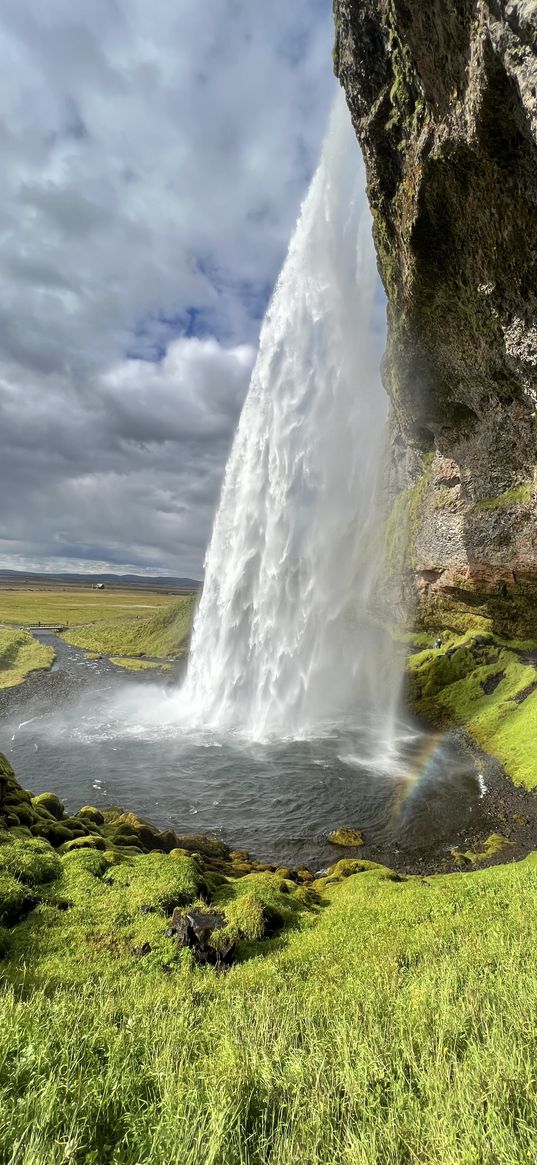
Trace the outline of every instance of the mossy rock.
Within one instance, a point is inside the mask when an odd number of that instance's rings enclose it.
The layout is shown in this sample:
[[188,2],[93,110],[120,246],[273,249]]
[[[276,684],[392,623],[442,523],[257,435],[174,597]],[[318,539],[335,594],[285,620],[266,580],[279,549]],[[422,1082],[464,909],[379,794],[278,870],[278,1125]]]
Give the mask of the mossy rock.
[[341,859],[327,870],[326,873],[316,879],[309,889],[322,894],[327,885],[338,882],[355,875],[373,871],[388,877],[393,876],[393,871],[377,863],[366,860],[350,859]]
[[144,848],[141,841],[136,834],[120,834],[117,836],[109,836],[104,839],[105,843],[105,847],[111,843],[116,847],[120,849],[129,848],[134,848],[139,854],[144,853]]
[[87,819],[97,826],[100,826],[104,824],[105,820],[103,813],[93,806],[84,806],[79,811],[77,815],[78,817]]
[[458,865],[474,866],[489,862],[498,854],[512,846],[512,842],[499,833],[493,833],[483,842],[481,849],[462,851],[458,850],[454,847],[451,851],[452,856]]
[[87,821],[85,822],[77,816],[65,817],[62,823],[66,828],[70,829],[75,837],[85,836],[89,833],[93,833],[94,829],[88,825]]
[[0,781],[4,778],[11,777],[15,777],[14,771],[10,763],[4,754],[0,753]]
[[8,829],[19,827],[22,824],[17,814],[13,812],[7,812],[4,816],[5,823]]
[[127,887],[133,907],[140,905],[151,905],[165,912],[170,912],[176,907],[193,904],[203,884],[201,876],[192,857],[171,860],[168,855],[154,851],[149,854],[139,853],[128,862],[121,862],[111,867],[109,877],[112,884]]
[[31,827],[31,832],[33,836],[46,839],[52,845],[57,847],[74,837],[73,831],[67,827],[62,823],[54,821],[48,822],[39,822]]
[[112,805],[102,809],[102,813],[106,824],[111,824],[125,813],[125,810],[120,805]]
[[75,877],[79,874],[88,874],[99,879],[109,868],[108,851],[103,853],[92,848],[82,847],[76,847],[62,852],[61,861],[64,871],[71,877]]
[[[146,851],[161,850],[165,849],[160,831],[148,822],[134,813],[126,812],[117,817],[109,828],[109,836],[114,831],[125,836],[135,836]],[[175,841],[175,834],[173,840]]]
[[14,827],[9,830],[9,836],[13,839],[22,839],[24,840],[31,839],[33,835],[29,827],[20,825]]
[[16,815],[20,824],[31,828],[35,823],[37,815],[32,811],[31,807],[24,803],[17,803],[16,805],[10,808],[10,815]]
[[200,834],[177,835],[175,848],[181,848],[191,853],[197,853],[210,859],[217,859],[225,861],[230,861],[230,852],[229,847],[219,840]]
[[229,867],[229,875],[232,877],[243,877],[255,871],[254,868],[250,862],[238,861],[233,861]]
[[330,833],[327,840],[332,844],[341,847],[360,847],[364,845],[364,839],[361,832],[354,829],[342,827]]
[[33,804],[38,810],[42,808],[46,810],[57,820],[61,820],[64,816],[65,812],[64,805],[54,793],[50,792],[44,792],[33,798]]
[[260,895],[254,891],[249,891],[225,905],[224,912],[228,923],[227,932],[232,934],[238,938],[250,941],[259,941],[274,934],[284,926],[284,914],[274,906],[263,901]]
[[79,849],[93,849],[102,851],[106,850],[107,844],[103,837],[96,835],[86,835],[86,836],[74,838],[64,843],[61,847],[61,852],[64,853]]
[[169,853],[178,847],[178,838],[174,831],[170,828],[169,828],[162,831],[159,835],[162,849],[165,853]]

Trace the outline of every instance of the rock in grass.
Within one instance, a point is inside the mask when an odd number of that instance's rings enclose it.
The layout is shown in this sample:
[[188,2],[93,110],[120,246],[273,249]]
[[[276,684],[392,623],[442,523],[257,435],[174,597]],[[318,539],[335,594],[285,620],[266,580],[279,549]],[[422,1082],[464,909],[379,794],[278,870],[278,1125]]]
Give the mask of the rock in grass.
[[61,820],[64,816],[65,811],[64,806],[58,797],[53,792],[45,792],[33,798],[33,805],[38,809],[44,809],[49,813],[57,820]]
[[327,840],[332,844],[342,847],[360,847],[365,844],[363,836],[360,831],[344,827],[330,833]]
[[192,949],[198,963],[216,966],[223,964],[227,965],[232,961],[235,947],[235,936],[227,924],[227,920],[222,912],[197,909],[186,911],[175,909],[170,924],[165,933],[167,937],[175,937],[178,947]]

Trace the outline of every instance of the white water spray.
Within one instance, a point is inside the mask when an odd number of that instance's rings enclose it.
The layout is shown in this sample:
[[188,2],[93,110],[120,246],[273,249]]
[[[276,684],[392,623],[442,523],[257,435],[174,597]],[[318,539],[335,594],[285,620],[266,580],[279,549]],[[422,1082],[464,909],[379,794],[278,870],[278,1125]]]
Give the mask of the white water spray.
[[258,357],[225,474],[221,499],[206,560],[205,584],[194,628],[188,672],[179,699],[193,725],[240,732],[255,739],[315,736],[342,724],[367,727],[373,720],[382,741],[389,736],[398,690],[398,675],[389,638],[379,627],[377,601],[381,557],[376,494],[386,409],[371,338],[371,322],[376,283],[376,267],[363,164],[343,97],[334,106],[320,163],[307,196],[261,331]]

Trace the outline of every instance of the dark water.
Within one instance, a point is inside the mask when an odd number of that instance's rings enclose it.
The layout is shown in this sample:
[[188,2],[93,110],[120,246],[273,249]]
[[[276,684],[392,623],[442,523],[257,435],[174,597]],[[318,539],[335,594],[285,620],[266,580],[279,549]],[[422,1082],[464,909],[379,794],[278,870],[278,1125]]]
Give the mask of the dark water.
[[320,740],[280,742],[263,746],[190,734],[176,724],[180,705],[179,676],[122,673],[104,660],[89,662],[81,652],[42,632],[41,638],[53,642],[59,658],[50,673],[34,675],[24,686],[0,694],[0,747],[10,758],[22,783],[36,792],[51,787],[72,811],[87,803],[101,805],[119,803],[146,816],[161,826],[170,824],[179,832],[210,832],[270,863],[307,864],[317,869],[336,860],[342,853],[326,841],[327,832],[342,825],[362,829],[367,843],[364,857],[391,846],[407,852],[447,848],[479,815],[483,788],[473,758],[455,738],[426,736],[413,726],[402,729],[397,754],[372,760],[372,734],[362,729],[340,731]]

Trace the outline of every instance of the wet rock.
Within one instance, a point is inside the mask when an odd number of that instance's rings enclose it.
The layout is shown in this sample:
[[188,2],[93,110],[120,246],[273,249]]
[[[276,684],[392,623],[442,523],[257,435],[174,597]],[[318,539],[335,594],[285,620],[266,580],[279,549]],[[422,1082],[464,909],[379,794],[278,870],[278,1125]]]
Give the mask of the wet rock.
[[178,848],[179,843],[176,833],[170,828],[169,828],[162,831],[159,836],[162,850],[167,853],[171,853],[174,849]]
[[468,0],[334,0],[336,31],[334,61],[364,153],[379,268],[387,294],[389,334],[382,374],[392,403],[393,486],[405,490],[393,510],[395,531],[406,513],[411,545],[406,547],[408,578],[413,577],[422,616],[440,614],[434,628],[457,625],[441,618],[445,609],[473,619],[476,606],[506,631],[537,629],[537,544],[535,540],[537,437],[534,415],[537,384],[537,182],[537,97],[535,55],[537,7],[531,0],[477,4]]
[[330,833],[327,840],[332,844],[342,847],[360,847],[364,845],[364,840],[360,831],[343,827]]
[[151,953],[152,949],[150,943],[146,941],[138,947],[133,949],[132,953],[134,957],[139,958]]
[[[486,678],[481,684],[482,689],[485,694],[489,695],[493,693],[502,681],[505,675],[505,670],[500,672]],[[535,686],[537,687],[537,682]]]
[[227,920],[221,912],[196,910],[185,912],[176,908],[173,913],[170,927],[165,931],[166,937],[175,937],[178,947],[191,949],[199,963],[217,966],[230,963],[233,959],[235,940],[233,934],[222,936],[221,942],[215,941],[216,932],[224,931],[227,925]]

